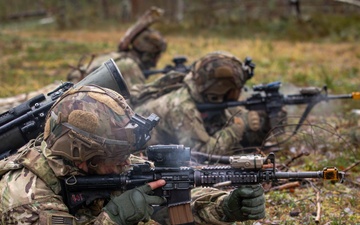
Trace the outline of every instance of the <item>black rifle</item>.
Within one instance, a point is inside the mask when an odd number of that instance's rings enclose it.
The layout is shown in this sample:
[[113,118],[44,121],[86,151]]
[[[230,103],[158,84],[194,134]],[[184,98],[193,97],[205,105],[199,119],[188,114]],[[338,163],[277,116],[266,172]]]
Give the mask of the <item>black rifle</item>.
[[172,60],[175,65],[166,65],[163,69],[159,70],[144,70],[143,73],[146,79],[147,78],[154,74],[158,74],[160,73],[165,74],[173,70],[173,71],[177,71],[183,73],[187,73],[190,71],[190,67],[186,66],[185,63],[187,62],[187,58],[185,57],[174,57],[173,60]]
[[[360,99],[360,92],[354,92],[350,94],[334,95],[328,95],[326,85],[321,89],[319,88],[311,87],[300,89],[300,94],[284,95],[278,91],[282,83],[278,81],[267,84],[262,84],[253,86],[253,91],[257,92],[253,94],[250,97],[243,101],[231,101],[220,103],[205,103],[197,104],[197,109],[203,114],[205,119],[210,119],[220,114],[225,109],[231,107],[244,106],[247,110],[265,111],[269,117],[271,127],[275,129],[281,119],[282,118],[278,118],[280,112],[285,105],[295,105],[306,104],[307,106],[298,123],[292,134],[295,134],[302,124],[314,106],[320,102],[339,99]],[[279,131],[282,128],[278,127]]]
[[[190,189],[197,187],[224,187],[222,186],[234,187],[246,184],[256,184],[284,179],[321,178],[328,180],[338,181],[343,182],[345,174],[341,172],[335,167],[329,167],[325,168],[321,171],[297,172],[278,172],[275,167],[275,155],[271,152],[266,158],[259,155],[252,155],[234,156],[228,157],[230,165],[212,166],[201,167],[199,168],[189,166],[191,155],[190,148],[179,145],[154,145],[147,148],[148,159],[154,162],[155,167],[151,167],[149,163],[139,164],[132,165],[132,169],[122,174],[112,175],[72,176],[63,178],[62,183],[64,192],[63,197],[71,213],[74,213],[83,205],[89,204],[97,198],[110,198],[111,192],[116,190],[125,191],[155,180],[164,179],[167,184],[161,188],[154,190],[154,194],[166,198],[170,218],[173,224],[183,224],[192,222],[192,215],[189,204],[191,201]],[[180,218],[175,214],[179,212],[177,207],[182,207]],[[185,216],[181,214],[187,212]]]
[[74,86],[76,87],[93,84],[103,87],[108,88],[121,93],[124,98],[128,98],[130,94],[121,73],[112,59],[109,59],[101,66],[75,85],[70,82],[66,82],[47,94],[48,95],[41,94],[1,114],[0,115],[0,160],[12,154],[29,141],[35,138],[44,131],[45,119],[47,113],[59,97],[65,92]]
[[[17,151],[17,149],[26,144],[30,140],[35,138],[44,131],[45,119],[47,113],[58,98],[66,91],[74,85],[70,82],[66,82],[47,95],[51,97],[47,101],[43,94],[37,96],[5,113],[0,116],[0,135],[0,141],[3,140],[0,149],[0,160],[9,156]],[[160,119],[157,115],[152,113],[149,117],[145,118],[137,114],[136,114],[131,117],[129,126],[133,127],[136,140],[135,148],[139,149],[151,138],[150,131],[156,126]],[[39,102],[44,101],[44,104]]]
[[26,144],[30,140],[35,138],[44,131],[45,118],[48,111],[59,97],[70,88],[74,85],[70,82],[66,82],[47,94],[47,98],[43,93],[5,112],[0,115],[0,159],[2,159],[17,151],[17,149]]

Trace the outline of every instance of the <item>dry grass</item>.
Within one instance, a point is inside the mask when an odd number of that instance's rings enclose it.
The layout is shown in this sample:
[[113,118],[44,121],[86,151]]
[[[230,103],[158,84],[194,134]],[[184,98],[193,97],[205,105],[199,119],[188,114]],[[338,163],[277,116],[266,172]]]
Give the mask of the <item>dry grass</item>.
[[[352,142],[348,135],[349,133],[354,131],[347,117],[340,118],[336,117],[318,116],[310,116],[296,135],[287,143],[280,145],[283,150],[276,153],[278,160],[278,164],[287,170],[292,171],[317,171],[329,166],[335,166],[340,170],[347,170],[344,183],[335,183],[328,181],[309,179],[302,180],[300,187],[292,188],[279,191],[271,191],[266,194],[267,218],[258,223],[261,224],[291,224],[295,225],[310,224],[326,224],[331,225],[359,224],[360,219],[359,212],[360,194],[359,190],[360,184],[359,168],[360,159],[359,155],[358,142]],[[321,215],[319,223],[315,221],[317,209],[317,192],[319,192],[321,209]],[[290,126],[286,128],[289,135],[294,127]],[[296,157],[303,153],[302,157],[296,158]]]
[[[360,46],[355,42],[339,43],[326,43],[273,41],[257,39],[248,39],[228,38],[213,36],[202,36],[194,34],[190,36],[167,35],[168,49],[159,62],[158,69],[170,63],[173,57],[179,55],[187,55],[189,63],[209,52],[219,50],[229,51],[242,59],[250,55],[256,64],[255,77],[249,81],[249,85],[270,82],[279,80],[283,82],[285,87],[290,87],[288,92],[295,92],[294,86],[317,86],[328,85],[331,93],[337,94],[354,91],[360,91]],[[81,56],[85,54],[114,51],[120,38],[124,33],[125,29],[111,29],[106,31],[93,31],[85,30],[73,31],[19,30],[9,29],[0,31],[0,66],[2,70],[0,77],[1,86],[0,97],[5,97],[38,89],[56,80],[65,80],[69,69],[68,65],[76,65]],[[266,194],[267,203],[267,219],[255,222],[248,222],[244,224],[319,224],[314,221],[315,203],[316,199],[315,190],[321,190],[322,206],[323,215],[320,224],[344,225],[360,223],[359,165],[350,171],[350,181],[343,184],[332,184],[328,182],[310,181],[304,187],[283,191],[273,191]],[[346,167],[359,159],[359,151],[345,151],[344,144],[335,142],[331,148],[327,148],[325,152],[311,152],[311,156],[298,162],[293,166],[301,171],[319,169],[324,165]],[[348,125],[340,125],[344,122],[337,119],[331,123],[331,127],[336,129],[343,126],[343,130],[338,132],[345,135]],[[286,162],[292,154],[279,153],[280,162]],[[333,108],[317,111],[320,115],[333,112]],[[299,215],[294,217],[288,216],[291,211],[298,211]],[[305,138],[297,138],[298,142],[304,143]],[[316,143],[324,143],[327,139],[322,140]],[[317,120],[317,124],[322,124],[322,120]],[[318,137],[316,131],[313,137]],[[359,105],[352,104],[352,108]],[[338,111],[333,113],[344,113]],[[315,146],[311,144],[305,146]]]
[[[329,86],[330,90],[335,93],[339,93],[351,90],[359,90],[360,84],[357,74],[360,70],[360,46],[356,43],[343,43],[339,44],[327,43],[309,43],[277,41],[269,41],[257,39],[252,40],[244,39],[196,36],[192,37],[176,36],[165,36],[169,43],[167,51],[160,60],[158,67],[161,68],[171,62],[172,57],[179,55],[184,55],[188,57],[188,63],[192,62],[207,53],[212,51],[221,50],[228,51],[243,59],[247,56],[252,57],[257,66],[255,72],[255,77],[249,81],[250,85],[278,80],[284,83],[292,83],[298,86],[305,86],[314,85],[321,86],[325,84]],[[0,58],[0,66],[5,69],[0,77],[5,89],[0,91],[0,96],[5,97],[25,91],[29,91],[29,86],[35,89],[45,85],[42,81],[41,76],[48,78],[44,82],[50,82],[55,79],[65,79],[68,69],[67,64],[76,65],[79,58],[84,54],[108,52],[116,50],[117,43],[124,32],[119,30],[101,31],[89,31],[85,30],[79,31],[31,31],[27,32],[4,30],[2,35],[8,38],[2,41],[4,45],[12,45],[16,53],[10,49]],[[31,82],[32,75],[40,82],[39,86]],[[10,87],[6,87],[7,82],[13,85]],[[18,64],[20,67],[10,66],[13,64]],[[47,56],[54,57],[50,61]],[[47,51],[47,55],[40,51]]]

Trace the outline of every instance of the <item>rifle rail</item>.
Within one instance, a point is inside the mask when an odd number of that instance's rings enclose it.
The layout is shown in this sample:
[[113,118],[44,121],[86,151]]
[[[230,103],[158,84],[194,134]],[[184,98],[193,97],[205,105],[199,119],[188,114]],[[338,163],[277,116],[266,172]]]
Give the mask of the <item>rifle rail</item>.
[[[128,190],[155,180],[163,179],[167,182],[164,187],[154,190],[154,194],[160,196],[167,198],[167,203],[169,207],[187,204],[191,201],[190,189],[197,187],[216,187],[223,186],[236,187],[240,185],[276,181],[279,179],[287,179],[320,178],[326,180],[330,180],[343,182],[345,174],[341,172],[335,167],[328,167],[321,171],[293,172],[278,172],[275,168],[275,155],[271,152],[267,157],[254,156],[257,161],[260,157],[262,161],[262,166],[257,163],[251,165],[247,169],[238,165],[248,165],[245,157],[245,164],[236,164],[221,166],[209,166],[197,168],[188,166],[191,155],[189,149],[181,145],[157,145],[148,147],[149,160],[154,161],[155,167],[151,167],[149,163],[139,164],[134,164],[131,170],[121,174],[115,175],[72,176],[63,178],[63,190],[67,190],[62,194],[72,214],[83,204],[96,196],[100,196],[109,198],[112,190],[119,190],[123,191]],[[164,164],[164,159],[175,159],[168,161]],[[176,156],[183,156],[179,161]],[[183,166],[178,166],[181,160]],[[252,161],[251,157],[247,160]],[[76,196],[82,196],[80,199]],[[233,160],[238,162],[240,160]]]

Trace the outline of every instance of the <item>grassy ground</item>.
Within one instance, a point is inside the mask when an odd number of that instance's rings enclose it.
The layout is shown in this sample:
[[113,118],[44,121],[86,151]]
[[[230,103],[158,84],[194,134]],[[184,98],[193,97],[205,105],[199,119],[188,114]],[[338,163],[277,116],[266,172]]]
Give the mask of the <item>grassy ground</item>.
[[[279,81],[283,83],[282,93],[295,93],[297,87],[327,85],[331,94],[349,93],[353,91],[360,91],[360,47],[356,41],[347,40],[342,42],[278,40],[255,37],[222,36],[199,32],[180,35],[171,32],[165,35],[168,42],[168,49],[159,62],[158,68],[164,67],[176,55],[187,55],[189,63],[208,52],[218,50],[229,51],[242,59],[250,55],[256,64],[255,77],[248,82],[249,86],[260,83]],[[33,91],[57,80],[66,80],[66,76],[70,69],[69,65],[75,66],[83,55],[88,54],[114,51],[127,26],[122,29],[112,27],[95,30],[58,31],[52,27],[39,27],[35,24],[29,23],[25,26],[17,24],[5,26],[0,32],[0,66],[2,70],[0,77],[0,97],[8,97],[16,94]],[[246,222],[245,224],[328,224],[336,225],[360,224],[360,196],[359,192],[360,182],[360,170],[358,165],[348,170],[347,181],[342,184],[316,180],[308,180],[303,182],[300,187],[279,191],[270,191],[266,193],[267,219],[255,222]],[[285,164],[301,153],[309,154],[294,161],[287,169],[295,171],[320,170],[325,166],[337,166],[342,171],[360,160],[359,153],[358,140],[351,139],[351,128],[358,126],[359,118],[351,118],[350,110],[359,107],[359,103],[350,100],[319,105],[311,114],[306,126],[282,148],[277,154],[279,164]],[[316,207],[317,203],[316,196],[318,192],[321,200],[322,217],[319,223],[315,221]],[[299,108],[289,108],[289,116],[298,119],[300,114]]]
[[[189,63],[211,51],[220,50],[229,51],[242,59],[248,56],[252,57],[256,64],[255,77],[247,83],[251,85],[263,82],[269,82],[277,80],[298,86],[320,86],[327,85],[331,93],[342,93],[360,89],[360,82],[358,75],[360,68],[360,47],[356,41],[339,42],[335,43],[330,42],[280,41],[271,39],[245,38],[217,36],[213,34],[198,31],[191,36],[171,34],[165,36],[168,41],[168,49],[161,59],[158,66],[160,68],[171,62],[172,57],[179,55],[187,55]],[[87,30],[59,31],[52,28],[40,28],[34,29],[18,26],[6,27],[0,31],[0,49],[2,53],[0,60],[0,65],[2,69],[0,80],[4,87],[0,91],[0,98],[36,89],[55,80],[61,80],[66,79],[66,75],[69,70],[69,65],[75,66],[82,55],[87,54],[115,51],[118,43],[125,30],[112,27],[105,30]]]

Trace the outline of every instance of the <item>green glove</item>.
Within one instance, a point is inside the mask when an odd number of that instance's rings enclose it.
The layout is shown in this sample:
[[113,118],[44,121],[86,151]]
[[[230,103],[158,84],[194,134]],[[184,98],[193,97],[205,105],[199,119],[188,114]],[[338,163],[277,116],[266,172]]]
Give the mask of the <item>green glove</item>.
[[265,201],[264,192],[262,187],[259,183],[258,185],[247,185],[241,186],[233,191],[226,197],[224,198],[223,205],[223,211],[225,215],[224,221],[236,221],[255,220],[260,219],[265,217]]
[[124,225],[131,225],[137,223],[141,221],[148,221],[153,212],[153,209],[151,205],[161,205],[167,201],[163,198],[149,195],[152,191],[150,185],[145,185],[125,192],[119,196],[112,198],[108,204],[104,207],[104,211],[108,214],[113,221],[119,224]]

